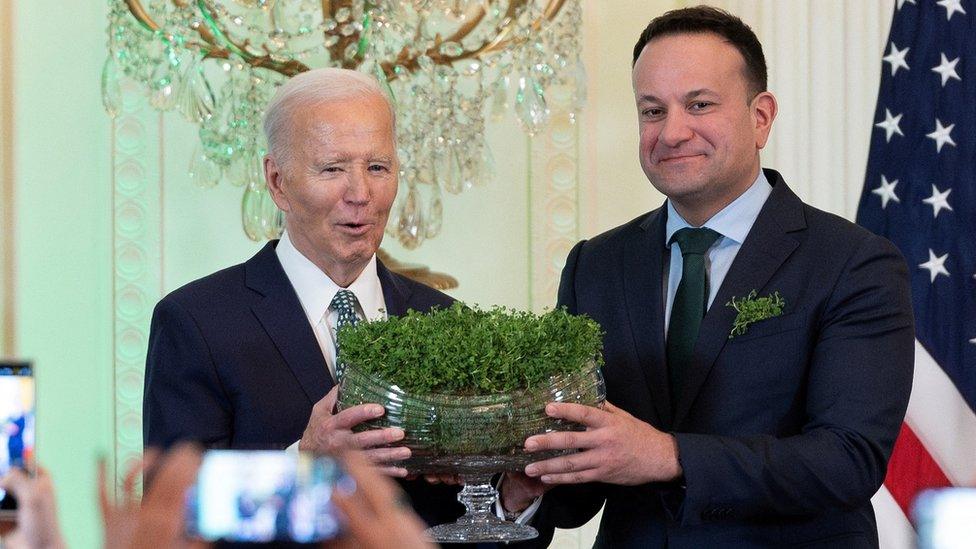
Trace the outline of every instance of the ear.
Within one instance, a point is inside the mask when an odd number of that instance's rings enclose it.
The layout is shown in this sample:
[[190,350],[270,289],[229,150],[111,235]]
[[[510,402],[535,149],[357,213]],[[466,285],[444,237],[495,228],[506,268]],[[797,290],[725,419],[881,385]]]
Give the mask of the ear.
[[767,91],[759,93],[753,100],[751,108],[755,123],[754,130],[757,150],[764,148],[769,136],[773,122],[777,113],[777,103],[773,94]]
[[290,205],[286,196],[282,188],[284,177],[277,161],[269,154],[263,158],[263,166],[266,183],[270,196],[280,210],[286,212],[290,212]]

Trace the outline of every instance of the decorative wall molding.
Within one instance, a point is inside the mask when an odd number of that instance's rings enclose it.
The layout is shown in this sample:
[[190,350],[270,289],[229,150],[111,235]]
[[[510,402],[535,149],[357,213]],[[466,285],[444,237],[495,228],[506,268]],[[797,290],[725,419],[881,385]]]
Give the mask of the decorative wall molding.
[[15,227],[13,141],[13,31],[12,2],[0,2],[0,73],[4,81],[0,89],[0,356],[11,355],[16,352],[14,317],[15,306],[14,301],[14,231]]
[[112,143],[113,181],[113,248],[114,388],[115,465],[116,487],[121,486],[126,469],[142,456],[142,404],[144,368],[152,309],[162,293],[161,208],[162,203],[161,116],[149,106],[146,99],[134,82],[123,80],[123,103],[121,111],[113,122]]
[[568,252],[579,239],[580,230],[579,175],[579,122],[573,118],[571,109],[572,93],[563,88],[556,88],[548,99],[551,121],[546,131],[529,140],[528,168],[528,204],[529,220],[527,249],[529,254],[529,308],[537,311],[555,306],[560,275]]

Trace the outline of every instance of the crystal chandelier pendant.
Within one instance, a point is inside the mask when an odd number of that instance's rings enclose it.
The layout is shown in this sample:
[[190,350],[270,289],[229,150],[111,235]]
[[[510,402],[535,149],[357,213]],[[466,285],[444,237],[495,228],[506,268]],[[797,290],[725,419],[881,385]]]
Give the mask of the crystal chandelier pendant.
[[547,98],[552,87],[572,89],[573,121],[585,100],[584,79],[580,57],[581,0],[429,0],[395,1],[339,0],[198,0],[190,3],[167,0],[110,0],[109,55],[102,72],[102,97],[106,112],[113,116],[121,109],[120,77],[130,78],[142,85],[155,109],[176,110],[199,127],[200,149],[189,162],[192,181],[210,187],[219,179],[242,187],[242,221],[247,237],[257,240],[280,235],[280,216],[263,186],[261,159],[266,149],[261,131],[263,109],[282,81],[311,67],[334,66],[355,69],[374,75],[393,100],[397,111],[398,148],[401,152],[400,200],[386,229],[410,250],[442,232],[443,216],[442,192],[455,194],[489,183],[493,174],[493,159],[484,137],[486,122],[512,113],[529,136],[544,130],[551,119]]

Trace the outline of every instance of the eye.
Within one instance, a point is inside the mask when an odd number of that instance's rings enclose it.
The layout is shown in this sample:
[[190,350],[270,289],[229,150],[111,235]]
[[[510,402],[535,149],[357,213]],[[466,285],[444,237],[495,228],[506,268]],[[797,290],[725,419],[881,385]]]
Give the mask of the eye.
[[368,169],[372,172],[383,173],[390,171],[388,167],[382,164],[371,164]]
[[712,103],[707,101],[698,101],[691,104],[691,110],[699,111],[704,110],[713,105]]
[[338,173],[342,171],[342,168],[338,166],[327,166],[322,169],[322,173]]
[[664,109],[657,107],[649,107],[640,112],[646,118],[658,118],[664,114]]

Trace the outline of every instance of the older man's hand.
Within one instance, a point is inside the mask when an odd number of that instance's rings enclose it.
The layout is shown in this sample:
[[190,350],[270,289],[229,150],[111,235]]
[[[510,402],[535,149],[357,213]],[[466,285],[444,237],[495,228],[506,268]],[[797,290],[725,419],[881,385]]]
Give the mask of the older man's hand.
[[533,463],[527,466],[525,472],[529,477],[536,478],[549,485],[583,483],[596,481],[624,485],[636,485],[657,481],[668,481],[680,477],[682,472],[678,459],[677,444],[673,436],[658,430],[606,401],[602,409],[570,403],[549,403],[546,407],[547,416],[580,423],[587,428],[583,432],[555,432],[529,437],[524,444],[527,452],[561,449],[579,449],[580,452]]
[[397,428],[377,429],[354,433],[352,428],[366,421],[380,417],[386,412],[382,405],[369,403],[355,406],[334,414],[337,398],[337,386],[314,405],[311,416],[299,444],[299,450],[322,454],[334,455],[348,449],[361,450],[369,461],[380,467],[383,472],[391,476],[404,477],[408,474],[404,468],[382,465],[395,461],[407,459],[411,454],[409,449],[401,446],[395,447],[388,446],[404,438],[404,430]]

